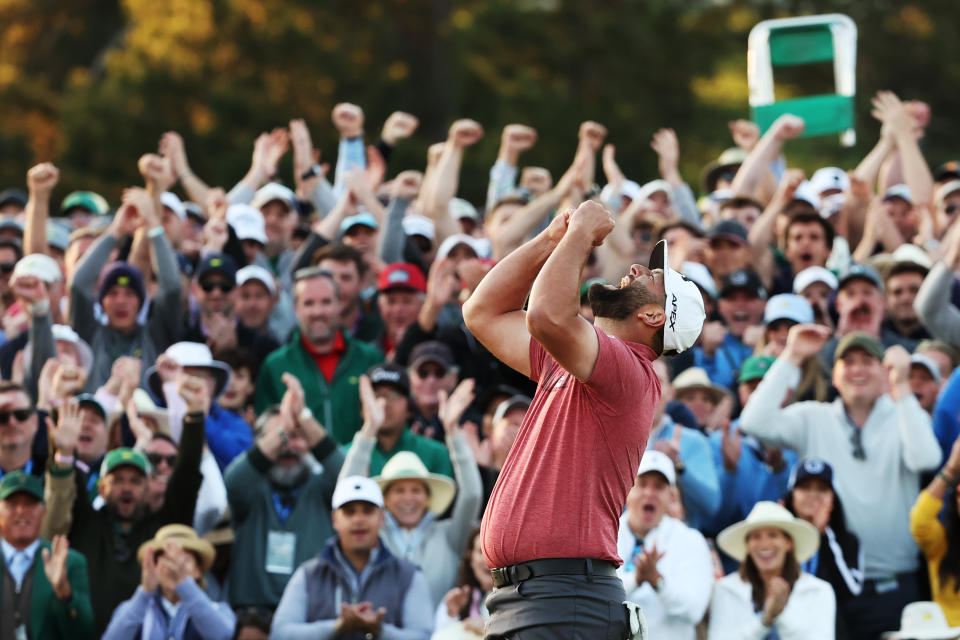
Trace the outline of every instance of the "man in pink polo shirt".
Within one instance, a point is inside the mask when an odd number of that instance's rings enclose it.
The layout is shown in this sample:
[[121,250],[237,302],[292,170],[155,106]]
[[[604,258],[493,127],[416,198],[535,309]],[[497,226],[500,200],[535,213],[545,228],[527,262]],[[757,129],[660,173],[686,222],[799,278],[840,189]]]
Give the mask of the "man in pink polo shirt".
[[[496,587],[486,602],[491,615],[486,631],[489,640],[625,638],[636,631],[639,618],[622,604],[626,595],[614,569],[622,563],[616,552],[618,522],[644,450],[661,387],[651,364],[659,355],[677,353],[693,345],[705,319],[702,299],[696,286],[669,267],[666,245],[659,242],[647,268],[634,264],[617,287],[595,283],[588,292],[595,319],[593,326],[579,314],[580,273],[592,248],[600,245],[613,228],[615,219],[602,205],[588,200],[575,210],[559,214],[544,231],[507,256],[490,271],[463,308],[467,328],[499,359],[538,382],[538,389],[494,489],[482,523],[482,547]],[[529,292],[528,311],[522,311]]]

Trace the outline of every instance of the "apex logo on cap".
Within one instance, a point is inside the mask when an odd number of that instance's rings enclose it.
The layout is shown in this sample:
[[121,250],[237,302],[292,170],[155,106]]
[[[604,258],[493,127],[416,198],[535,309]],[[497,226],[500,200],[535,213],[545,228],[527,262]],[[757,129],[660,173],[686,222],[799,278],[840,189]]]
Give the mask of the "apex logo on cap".
[[675,331],[675,327],[678,313],[678,300],[676,294],[671,294],[672,300],[672,309],[670,315],[670,329]]

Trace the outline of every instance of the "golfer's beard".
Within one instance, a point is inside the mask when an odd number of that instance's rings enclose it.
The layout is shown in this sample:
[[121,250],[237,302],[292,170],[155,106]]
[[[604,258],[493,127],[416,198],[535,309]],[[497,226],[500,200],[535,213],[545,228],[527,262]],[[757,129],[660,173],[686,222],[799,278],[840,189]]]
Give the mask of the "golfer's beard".
[[311,461],[316,462],[313,458],[312,454],[306,453],[301,456],[299,461],[295,466],[289,467],[282,467],[278,465],[272,466],[268,472],[268,478],[271,483],[278,487],[288,489],[302,484],[306,479],[312,467]]
[[588,294],[590,306],[596,318],[607,318],[615,320],[623,320],[636,310],[647,304],[662,304],[662,300],[654,293],[650,291],[641,283],[634,279],[626,285],[613,289],[599,283],[592,285]]

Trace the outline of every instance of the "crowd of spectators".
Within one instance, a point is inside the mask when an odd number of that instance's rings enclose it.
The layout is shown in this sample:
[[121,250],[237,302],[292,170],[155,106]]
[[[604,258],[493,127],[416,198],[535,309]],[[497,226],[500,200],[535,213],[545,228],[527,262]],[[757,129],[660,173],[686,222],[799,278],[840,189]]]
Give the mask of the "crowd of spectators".
[[[304,120],[257,137],[249,171],[227,193],[193,173],[182,136],[170,131],[137,163],[145,185],[129,187],[113,206],[97,193],[80,190],[55,199],[59,170],[47,161],[26,172],[26,189],[0,192],[0,574],[0,638],[480,638],[492,583],[476,528],[534,395],[534,384],[493,357],[467,329],[460,309],[493,265],[545,227],[557,212],[596,198],[614,213],[617,225],[582,270],[581,313],[590,320],[590,293],[648,259],[656,241],[666,239],[672,266],[699,287],[708,317],[695,348],[654,363],[663,390],[645,453],[619,523],[620,573],[628,598],[644,609],[652,638],[874,640],[886,632],[948,638],[960,636],[960,244],[960,162],[946,162],[932,171],[921,149],[930,109],[882,91],[873,98],[878,142],[855,168],[822,167],[808,175],[788,162],[787,147],[806,127],[802,118],[784,114],[765,133],[745,119],[728,124],[733,144],[690,185],[679,172],[680,142],[673,129],[660,129],[651,137],[660,175],[626,178],[602,124],[588,121],[570,135],[571,163],[557,180],[545,167],[521,167],[520,156],[536,144],[537,131],[519,123],[504,127],[484,203],[457,198],[462,158],[485,133],[479,122],[457,119],[444,140],[428,147],[424,172],[394,166],[391,153],[417,130],[417,117],[395,111],[374,137],[359,106],[339,103],[331,116],[340,138],[334,169],[321,165]],[[292,180],[277,175],[278,162],[292,152]]]

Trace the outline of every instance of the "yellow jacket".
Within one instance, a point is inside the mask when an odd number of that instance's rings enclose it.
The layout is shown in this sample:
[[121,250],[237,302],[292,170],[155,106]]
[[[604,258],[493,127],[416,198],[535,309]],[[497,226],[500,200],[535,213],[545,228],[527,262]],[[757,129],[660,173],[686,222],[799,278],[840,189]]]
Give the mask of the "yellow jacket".
[[915,540],[927,559],[933,600],[942,607],[950,626],[960,626],[960,595],[952,578],[947,585],[940,585],[939,565],[948,548],[948,543],[945,530],[938,517],[943,504],[943,500],[935,498],[925,490],[920,493],[911,511],[910,518],[910,530]]

